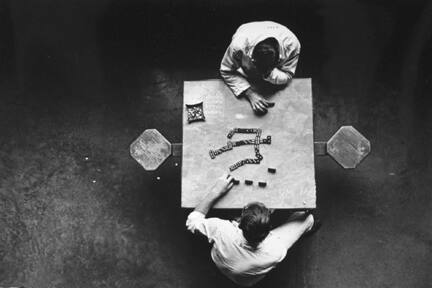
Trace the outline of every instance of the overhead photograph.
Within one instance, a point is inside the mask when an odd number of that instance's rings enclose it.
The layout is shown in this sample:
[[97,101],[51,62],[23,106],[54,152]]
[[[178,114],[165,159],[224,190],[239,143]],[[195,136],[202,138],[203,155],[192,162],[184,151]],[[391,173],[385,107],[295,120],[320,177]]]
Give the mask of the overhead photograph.
[[0,0],[0,288],[316,288],[430,288],[432,284],[432,53],[432,0],[273,0],[180,0]]

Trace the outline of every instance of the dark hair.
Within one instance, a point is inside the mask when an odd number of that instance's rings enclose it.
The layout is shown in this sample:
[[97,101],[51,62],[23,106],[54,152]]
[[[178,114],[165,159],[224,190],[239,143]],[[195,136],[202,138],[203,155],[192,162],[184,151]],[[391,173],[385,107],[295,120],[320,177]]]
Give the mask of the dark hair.
[[272,38],[267,38],[256,45],[252,53],[252,57],[256,66],[259,70],[264,71],[272,68],[276,66],[276,65],[279,60],[279,45],[276,39],[271,37]]
[[240,221],[239,227],[242,231],[244,236],[248,243],[252,248],[256,248],[259,244],[262,241],[266,238],[269,233],[271,228],[270,221],[270,210],[262,203],[258,202],[254,202],[245,206],[243,209]]

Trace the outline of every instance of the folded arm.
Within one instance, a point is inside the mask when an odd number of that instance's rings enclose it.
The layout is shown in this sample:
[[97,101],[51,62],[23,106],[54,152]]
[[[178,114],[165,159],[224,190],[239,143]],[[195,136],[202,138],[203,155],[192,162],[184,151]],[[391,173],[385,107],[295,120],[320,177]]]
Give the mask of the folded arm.
[[299,54],[297,54],[292,57],[285,60],[282,64],[277,67],[274,68],[271,72],[264,80],[271,83],[275,85],[284,85],[286,84],[292,79],[295,72],[296,68],[298,62]]

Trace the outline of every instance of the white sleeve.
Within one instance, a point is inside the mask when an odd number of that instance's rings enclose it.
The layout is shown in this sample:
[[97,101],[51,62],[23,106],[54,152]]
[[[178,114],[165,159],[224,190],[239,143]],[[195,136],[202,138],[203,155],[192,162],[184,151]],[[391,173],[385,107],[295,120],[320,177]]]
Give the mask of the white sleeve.
[[264,80],[276,85],[287,84],[293,77],[295,73],[299,58],[300,52],[300,48],[301,50],[300,44],[297,39],[294,40],[286,41],[285,47],[286,51],[286,55],[281,60],[278,66],[274,68],[268,77],[264,79]]
[[209,242],[213,242],[219,235],[223,223],[227,220],[223,220],[218,218],[206,218],[205,215],[198,211],[194,211],[189,214],[187,219],[186,224],[187,229],[193,233],[199,232],[208,238]]
[[221,76],[224,81],[234,94],[237,97],[251,86],[247,79],[239,73],[237,71],[241,66],[238,60],[234,56],[235,52],[240,51],[238,48],[235,48],[235,44],[231,43],[227,49],[225,53],[221,62],[220,68],[220,72]]

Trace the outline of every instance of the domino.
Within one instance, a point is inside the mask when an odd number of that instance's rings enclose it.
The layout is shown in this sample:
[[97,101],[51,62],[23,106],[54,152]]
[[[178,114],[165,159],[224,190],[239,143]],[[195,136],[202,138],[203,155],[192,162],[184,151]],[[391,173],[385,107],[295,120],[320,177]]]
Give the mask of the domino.
[[265,182],[258,182],[258,186],[264,188],[262,187],[266,187],[267,183]]
[[274,173],[272,174],[276,173],[276,168],[268,168],[268,172],[270,173]]
[[211,150],[210,149],[209,154],[212,160],[213,159],[217,156],[215,155],[213,150]]
[[257,130],[259,129],[253,128],[236,128],[236,131],[234,132],[239,133],[257,133]]
[[234,134],[234,131],[232,130],[228,133],[227,138],[231,139]]

